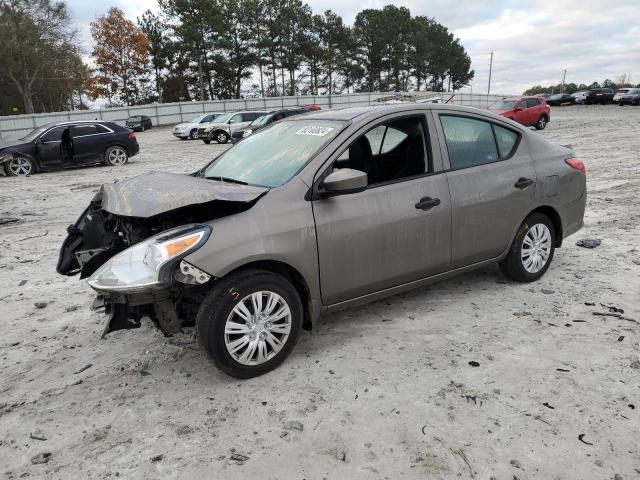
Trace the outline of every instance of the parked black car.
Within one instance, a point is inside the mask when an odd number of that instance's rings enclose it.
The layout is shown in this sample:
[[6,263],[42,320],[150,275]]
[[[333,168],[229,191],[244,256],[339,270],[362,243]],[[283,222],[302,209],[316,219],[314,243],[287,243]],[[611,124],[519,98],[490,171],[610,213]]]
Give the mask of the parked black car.
[[632,105],[636,105],[640,106],[640,88],[631,88],[622,96],[618,102],[619,105],[622,106],[626,104]]
[[6,174],[10,176],[25,176],[40,172],[57,170],[103,163],[112,166],[117,166],[127,164],[129,157],[139,153],[139,146],[134,132],[112,122],[96,121],[67,121],[51,123],[37,128],[21,139],[0,144],[0,165],[4,166]]
[[300,114],[309,113],[309,110],[304,108],[288,108],[270,112],[256,119],[246,128],[238,130],[232,133],[231,142],[236,143],[242,139],[271,124],[278,120]]
[[144,115],[136,115],[128,118],[125,123],[126,127],[131,129],[135,131],[140,131],[142,132],[153,127],[151,117]]
[[586,97],[585,100],[585,104],[608,104],[612,102],[614,95],[614,91],[609,88],[602,88],[598,89],[592,89]]
[[554,94],[549,96],[546,100],[547,104],[554,106],[566,105],[570,105],[575,104],[575,99],[572,95],[568,94]]

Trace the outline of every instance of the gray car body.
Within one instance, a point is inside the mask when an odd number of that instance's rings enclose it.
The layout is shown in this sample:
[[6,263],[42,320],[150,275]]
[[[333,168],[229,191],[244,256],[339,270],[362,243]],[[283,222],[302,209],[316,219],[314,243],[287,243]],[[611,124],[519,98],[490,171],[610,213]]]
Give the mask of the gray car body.
[[[253,266],[289,272],[306,298],[306,321],[314,321],[324,312],[368,302],[458,274],[505,258],[522,221],[533,211],[541,211],[551,218],[558,233],[556,244],[582,227],[586,200],[585,176],[563,161],[574,156],[570,149],[550,143],[538,134],[512,121],[483,110],[455,106],[428,104],[404,104],[389,106],[328,110],[288,120],[308,123],[311,119],[344,120],[348,125],[288,182],[267,192],[248,210],[209,222],[213,230],[207,243],[184,259],[217,279],[239,269]],[[318,188],[332,163],[352,141],[380,123],[410,115],[423,115],[427,126],[433,171],[420,176],[372,186],[361,192],[325,198],[318,195]],[[465,116],[493,122],[519,132],[521,136],[514,154],[505,160],[459,170],[451,170],[444,136],[438,116],[444,114]],[[414,204],[426,196],[441,199],[440,205],[428,211],[417,209]],[[534,185],[522,190],[513,187],[520,178],[532,178]]]

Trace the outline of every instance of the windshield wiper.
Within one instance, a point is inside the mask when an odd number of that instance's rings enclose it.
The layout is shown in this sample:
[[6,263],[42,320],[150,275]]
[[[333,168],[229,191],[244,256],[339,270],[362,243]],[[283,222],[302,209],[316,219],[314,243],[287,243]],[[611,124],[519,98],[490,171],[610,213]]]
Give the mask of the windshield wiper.
[[203,178],[209,179],[216,180],[229,183],[233,183],[243,185],[248,185],[248,183],[243,181],[227,177],[219,176],[206,176]]

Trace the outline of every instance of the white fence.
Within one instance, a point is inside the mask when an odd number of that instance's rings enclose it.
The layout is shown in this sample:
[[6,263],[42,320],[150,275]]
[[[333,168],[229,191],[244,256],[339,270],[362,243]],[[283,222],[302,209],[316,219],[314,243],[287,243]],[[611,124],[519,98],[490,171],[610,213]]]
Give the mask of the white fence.
[[[7,116],[0,117],[0,140],[19,138],[39,126],[58,121],[81,120],[100,120],[111,121],[122,124],[132,115],[145,115],[150,116],[154,125],[171,125],[186,121],[205,112],[230,112],[242,110],[272,110],[285,107],[314,104],[320,106],[324,109],[351,106],[366,106],[376,104],[378,98],[394,95],[388,92],[360,93],[335,95],[270,97],[253,99],[207,101],[154,104],[150,105],[48,113]],[[460,93],[445,93],[433,93],[449,103],[482,108],[497,99],[503,98],[505,95],[484,95]]]

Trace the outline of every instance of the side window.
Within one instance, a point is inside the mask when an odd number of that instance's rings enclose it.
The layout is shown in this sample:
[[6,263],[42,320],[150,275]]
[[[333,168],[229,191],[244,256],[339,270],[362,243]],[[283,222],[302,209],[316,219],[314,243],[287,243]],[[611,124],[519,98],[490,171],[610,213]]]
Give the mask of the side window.
[[42,138],[43,143],[44,142],[56,142],[61,141],[62,136],[65,129],[65,127],[58,127],[48,131]]
[[515,132],[511,130],[501,127],[497,125],[493,125],[495,134],[496,140],[498,147],[500,158],[505,158],[511,155],[514,148],[517,142],[519,135]]
[[96,128],[99,133],[110,133],[109,128],[108,130],[105,126],[98,124],[97,123]]
[[99,133],[95,125],[77,125],[71,127],[71,134],[73,138],[91,135]]
[[349,168],[362,171],[367,173],[369,186],[424,174],[429,164],[426,152],[426,137],[422,117],[413,117],[392,121],[376,126],[356,139],[338,158],[334,163],[333,168]]
[[232,116],[230,120],[229,121],[230,124],[237,123],[239,123],[243,121],[242,118],[242,114],[237,114],[233,116]]
[[537,99],[527,99],[527,106],[528,108],[533,107],[535,107],[539,105],[539,100]]
[[203,117],[199,123],[208,123],[212,121],[213,119],[211,115],[206,115],[208,116]]
[[491,124],[485,121],[465,117],[449,115],[441,115],[440,119],[445,138],[452,170],[461,169],[498,161],[498,154]]

